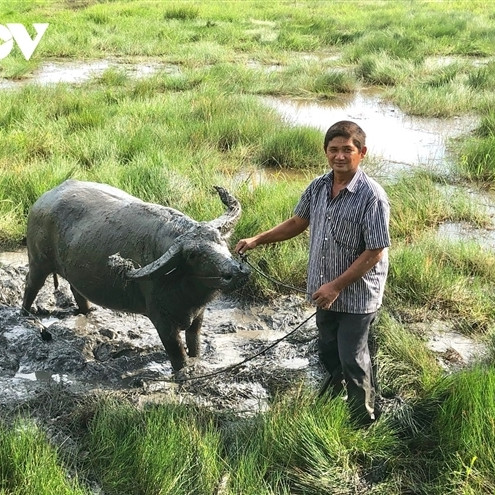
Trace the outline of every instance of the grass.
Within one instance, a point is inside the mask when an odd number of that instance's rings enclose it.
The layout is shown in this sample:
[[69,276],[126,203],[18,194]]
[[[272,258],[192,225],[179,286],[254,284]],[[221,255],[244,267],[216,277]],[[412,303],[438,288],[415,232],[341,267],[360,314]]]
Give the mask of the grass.
[[481,207],[474,204],[468,195],[462,193],[454,194],[452,188],[441,179],[426,172],[420,171],[412,175],[402,177],[394,183],[386,187],[392,211],[390,224],[391,234],[394,239],[410,241],[419,237],[425,232],[435,230],[442,223],[446,221],[467,221],[478,227],[486,227],[490,225],[490,220],[488,215]]
[[495,129],[494,127],[495,113],[493,109],[488,109],[488,113],[484,115],[474,135],[465,137],[458,142],[459,150],[458,168],[462,176],[472,181],[476,181],[485,184],[487,188],[492,188],[492,184],[495,177]]
[[49,444],[46,434],[38,425],[27,419],[19,418],[11,425],[0,423],[0,494],[8,494],[25,495],[35,493],[42,495],[83,495],[90,492],[76,479],[72,477],[64,466],[62,459],[55,448]]
[[[372,479],[372,493],[395,494],[415,490],[420,493],[488,493],[494,488],[493,465],[493,391],[495,376],[492,369],[480,366],[446,377],[438,373],[408,407],[380,420],[371,430],[356,430],[349,422],[348,411],[342,398],[319,400],[302,384],[288,396],[275,398],[269,411],[250,418],[235,418],[229,413],[213,413],[203,408],[185,404],[156,404],[137,408],[129,403],[101,397],[73,407],[73,415],[86,418],[73,437],[80,449],[61,455],[63,448],[51,445],[40,428],[30,419],[18,420],[0,431],[3,458],[0,471],[0,493],[53,493],[76,494],[90,493],[89,486],[98,486],[103,493],[182,493],[208,494],[220,492],[227,494],[273,494],[305,493],[309,495],[335,492],[349,494],[362,490]],[[404,362],[404,372],[420,368],[421,359],[410,352]],[[71,466],[84,476],[75,480],[65,466]],[[90,456],[81,456],[80,451],[91,452]]]
[[451,378],[446,381],[441,390],[445,397],[435,425],[439,434],[438,452],[450,466],[455,475],[454,483],[458,490],[467,493],[479,493],[492,491],[495,487],[494,451],[495,429],[493,419],[493,403],[490,398],[495,386],[495,376],[491,368],[479,366],[471,370],[460,373],[455,380]]
[[[269,411],[245,419],[195,406],[169,403],[141,408],[104,398],[88,405],[63,404],[88,419],[69,428],[68,437],[78,446],[74,450],[46,434],[54,425],[26,411],[20,417],[9,415],[0,425],[0,494],[82,494],[101,489],[101,493],[186,494],[274,494],[373,493],[477,494],[495,491],[493,439],[493,371],[480,364],[446,377],[421,335],[411,332],[408,323],[440,316],[455,322],[457,329],[476,338],[485,338],[493,355],[495,257],[474,243],[445,241],[435,234],[442,222],[466,222],[483,229],[490,224],[488,216],[454,185],[464,179],[491,189],[494,177],[495,87],[494,41],[495,21],[484,1],[450,1],[447,13],[443,2],[350,2],[297,2],[101,2],[0,1],[0,23],[50,22],[50,26],[29,63],[16,48],[0,62],[0,77],[25,82],[42,63],[61,58],[65,60],[116,59],[133,63],[151,60],[161,66],[153,76],[136,79],[115,67],[81,85],[41,86],[30,84],[0,93],[0,245],[17,247],[24,236],[27,210],[43,192],[69,177],[109,183],[151,202],[174,206],[201,221],[216,217],[223,209],[211,185],[226,185],[241,201],[244,212],[231,241],[254,234],[287,218],[310,179],[326,170],[319,131],[287,125],[258,98],[265,95],[331,100],[364,88],[374,88],[408,114],[442,118],[469,114],[482,115],[477,131],[450,144],[458,158],[457,174],[447,180],[424,172],[402,177],[385,186],[391,202],[391,266],[384,307],[377,329],[379,376],[384,394],[401,396],[407,401],[368,431],[353,429],[343,400],[318,401],[305,384],[286,396],[273,398]],[[304,236],[250,254],[251,260],[274,277],[301,288],[305,285],[308,237]],[[265,280],[254,276],[243,295],[268,299],[281,291]],[[266,174],[254,183],[261,170]]]
[[391,310],[382,312],[377,326],[377,341],[378,353],[377,360],[379,364],[378,375],[378,383],[382,384],[382,393],[386,396],[398,396],[409,400],[416,399],[426,396],[437,381],[442,377],[443,373],[433,353],[426,348],[421,337],[411,332],[398,318],[393,315],[398,313]]
[[219,434],[215,432],[212,421],[204,414],[198,414],[198,421],[191,423],[190,419],[195,408],[179,407],[173,405],[152,407],[142,413],[130,406],[124,407],[120,404],[104,404],[96,413],[89,430],[88,447],[92,452],[90,469],[98,476],[107,493],[166,493],[171,494],[193,493],[204,494],[213,493],[222,469],[220,442]]
[[415,240],[414,244],[401,244],[392,252],[388,286],[389,296],[395,305],[427,313],[438,311],[446,317],[455,318],[459,327],[470,333],[489,326],[493,318],[493,294],[490,288],[493,282],[495,260],[492,253],[480,253],[480,247],[476,244],[443,242],[428,236]]
[[[134,58],[153,57],[167,63],[180,65],[188,74],[169,78],[176,84],[187,84],[186,79],[220,82],[227,90],[263,94],[278,94],[332,98],[355,89],[361,84],[394,87],[389,96],[408,113],[435,116],[455,115],[493,100],[493,63],[489,59],[493,51],[494,22],[480,1],[468,6],[464,1],[453,2],[446,14],[437,3],[418,2],[413,10],[408,2],[371,2],[357,9],[343,3],[332,6],[332,25],[322,21],[328,16],[326,3],[302,2],[288,6],[284,1],[267,7],[255,2],[210,2],[185,4],[178,2],[131,3],[122,1],[100,3],[88,0],[61,7],[58,2],[3,2],[0,6],[0,21],[29,24],[43,18],[51,24],[33,58],[27,63],[17,49],[1,62],[2,75],[12,79],[25,77],[44,60],[55,58]],[[450,68],[429,65],[430,58],[454,58]],[[475,67],[467,57],[487,58],[487,66]],[[379,14],[380,22],[368,15],[368,9]],[[445,74],[450,71],[453,77],[445,79]],[[461,64],[464,69],[455,71]]]

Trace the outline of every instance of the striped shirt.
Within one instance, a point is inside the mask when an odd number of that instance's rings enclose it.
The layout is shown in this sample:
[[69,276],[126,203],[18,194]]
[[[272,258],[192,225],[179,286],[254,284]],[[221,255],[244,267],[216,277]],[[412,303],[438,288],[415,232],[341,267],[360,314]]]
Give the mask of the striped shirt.
[[[324,284],[338,277],[367,249],[377,249],[390,247],[389,224],[390,209],[387,196],[382,187],[359,168],[351,181],[336,197],[331,198],[333,179],[333,171],[314,179],[304,192],[294,211],[295,215],[308,220],[310,229],[310,241],[308,275],[308,291],[311,295]],[[331,307],[332,311],[362,314],[374,312],[381,306],[388,269],[388,249],[385,249],[381,260],[360,279],[343,289]]]

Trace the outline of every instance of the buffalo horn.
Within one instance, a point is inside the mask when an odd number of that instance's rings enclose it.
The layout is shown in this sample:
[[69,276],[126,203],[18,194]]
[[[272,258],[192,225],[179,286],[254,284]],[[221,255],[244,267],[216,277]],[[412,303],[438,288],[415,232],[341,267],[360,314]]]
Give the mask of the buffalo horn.
[[225,213],[216,219],[209,222],[209,225],[219,230],[224,236],[230,233],[234,226],[235,226],[241,215],[241,206],[238,200],[234,197],[225,189],[219,186],[214,186],[227,210]]
[[177,267],[181,260],[181,242],[178,240],[159,258],[141,268],[127,270],[125,274],[126,278],[135,279],[140,279],[149,277],[153,275],[163,274],[171,271]]

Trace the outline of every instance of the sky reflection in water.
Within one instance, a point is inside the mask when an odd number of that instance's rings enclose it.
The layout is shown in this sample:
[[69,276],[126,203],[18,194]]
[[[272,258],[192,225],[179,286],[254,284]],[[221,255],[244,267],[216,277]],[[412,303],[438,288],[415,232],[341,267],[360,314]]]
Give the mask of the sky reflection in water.
[[298,101],[266,97],[265,102],[279,112],[286,121],[296,125],[311,126],[326,131],[330,125],[339,120],[352,120],[361,126],[367,135],[368,154],[374,159],[397,165],[396,170],[401,170],[418,165],[424,165],[448,172],[449,168],[446,146],[448,139],[469,133],[476,125],[476,119],[469,117],[446,119],[415,117],[407,116],[397,107],[373,95],[358,93],[352,96],[339,97],[333,102]]

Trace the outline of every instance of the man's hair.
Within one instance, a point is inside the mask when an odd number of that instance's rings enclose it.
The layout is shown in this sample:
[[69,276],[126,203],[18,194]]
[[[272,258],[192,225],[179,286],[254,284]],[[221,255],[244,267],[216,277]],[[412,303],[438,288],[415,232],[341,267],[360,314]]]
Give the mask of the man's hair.
[[353,143],[358,149],[360,152],[366,145],[366,134],[359,125],[351,121],[339,121],[331,126],[327,131],[324,140],[324,149],[326,153],[329,142],[336,137],[343,137],[347,139],[352,139]]

